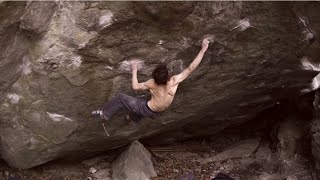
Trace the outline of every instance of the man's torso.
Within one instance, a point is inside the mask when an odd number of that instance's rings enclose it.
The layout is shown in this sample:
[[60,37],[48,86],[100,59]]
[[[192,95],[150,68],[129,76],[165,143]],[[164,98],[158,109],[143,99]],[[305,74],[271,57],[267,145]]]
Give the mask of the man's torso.
[[171,78],[167,83],[166,85],[158,85],[153,81],[149,82],[147,85],[151,93],[151,100],[148,101],[148,104],[149,108],[156,112],[160,112],[166,110],[171,104],[173,100],[178,87],[178,84],[175,85],[173,81],[173,78]]

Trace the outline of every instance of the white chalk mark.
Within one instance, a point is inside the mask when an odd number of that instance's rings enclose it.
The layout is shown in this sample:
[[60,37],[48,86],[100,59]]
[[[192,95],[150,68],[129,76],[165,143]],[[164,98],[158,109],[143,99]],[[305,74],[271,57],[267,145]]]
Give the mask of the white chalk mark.
[[122,62],[121,61],[120,70],[131,71],[131,66],[132,62],[137,62],[138,70],[142,68],[144,66],[144,62],[141,60],[136,59],[132,59],[130,60],[126,60]]
[[301,43],[308,40],[312,40],[314,38],[314,34],[309,31],[305,32],[304,31],[305,37],[306,35],[305,39],[304,39],[301,41],[299,42]]
[[103,28],[108,26],[111,25],[112,21],[113,15],[111,11],[107,11],[105,15],[104,13],[104,15],[100,17],[99,21],[99,25]]
[[46,112],[49,118],[52,120],[56,122],[65,121],[73,121],[73,120],[69,118],[59,114]]
[[29,148],[29,149],[33,150],[31,149],[35,149],[38,142],[34,137],[32,137],[26,142],[28,142]]
[[319,74],[313,79],[312,86],[312,90],[315,90],[319,88],[320,84],[320,78]]
[[306,27],[307,26],[306,22],[307,21],[302,18],[302,17],[298,16],[299,20],[298,24],[299,23],[301,23]]
[[72,64],[77,67],[80,67],[81,63],[82,63],[81,56],[77,56],[72,59]]
[[26,56],[25,58],[24,56],[23,60],[24,64],[23,62],[23,72],[21,72],[25,75],[27,75],[31,74],[32,70],[31,69],[31,63]]
[[81,56],[75,56],[71,58],[71,65],[70,63],[67,67],[73,66],[74,67],[79,68],[81,66],[82,62]]
[[306,35],[306,38],[311,39],[315,38],[314,37],[314,34],[310,32],[309,31]]
[[[307,70],[311,70],[320,72],[320,64],[311,63],[307,57],[303,57],[301,60],[301,61],[303,68],[303,69]],[[319,88],[320,86],[320,73],[315,77],[314,77],[310,88],[306,88],[300,91],[303,93],[305,93],[313,91]]]
[[252,26],[251,25],[248,19],[241,19],[243,20],[239,20],[238,25],[231,29],[230,31],[232,31],[238,28],[240,28],[240,31],[243,31],[249,28],[250,27],[254,27]]
[[314,39],[315,35],[314,34],[308,26],[307,22],[301,15],[298,11],[293,8],[293,11],[299,20],[298,22],[300,25],[300,23],[304,26],[305,30],[306,31],[301,32],[305,35],[305,37],[301,42],[300,40],[300,44],[305,41]]
[[320,72],[320,64],[317,64],[311,63],[307,57],[303,57],[301,60],[301,61],[303,68],[303,69],[307,70],[311,70],[318,71]]
[[177,74],[182,72],[184,68],[183,67],[183,62],[180,58],[179,60],[175,60],[170,63],[171,68],[170,68],[173,72],[171,73],[175,74],[175,73]]
[[[215,41],[215,35],[211,34],[207,34],[209,35],[205,35],[205,39],[206,37],[208,41],[212,43],[213,42]],[[201,39],[201,41],[202,41],[202,40]]]
[[113,67],[109,66],[106,66],[105,69],[113,70]]
[[103,122],[102,125],[107,136],[110,136],[105,127],[105,124]]
[[310,88],[306,88],[302,90],[301,89],[301,93],[308,93],[317,89],[320,87],[320,74],[317,75],[317,76],[313,78],[313,80],[311,84],[311,87]]
[[12,104],[17,104],[21,98],[18,94],[14,93],[9,93],[7,96],[7,97],[10,101]]

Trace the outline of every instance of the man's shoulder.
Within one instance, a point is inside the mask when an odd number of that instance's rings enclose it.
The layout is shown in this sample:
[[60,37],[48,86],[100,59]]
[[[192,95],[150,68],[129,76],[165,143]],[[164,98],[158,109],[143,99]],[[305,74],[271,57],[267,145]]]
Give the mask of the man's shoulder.
[[171,77],[169,81],[170,83],[170,84],[174,85],[178,85],[180,83],[179,80],[181,78],[181,74],[177,74],[179,75],[175,75]]
[[146,81],[145,84],[145,85],[149,88],[153,87],[155,83],[154,79],[150,79]]

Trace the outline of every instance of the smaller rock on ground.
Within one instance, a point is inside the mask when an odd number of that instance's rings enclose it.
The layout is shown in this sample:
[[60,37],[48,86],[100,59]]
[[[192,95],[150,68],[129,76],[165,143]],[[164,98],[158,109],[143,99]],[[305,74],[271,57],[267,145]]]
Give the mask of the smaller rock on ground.
[[281,176],[277,174],[272,174],[264,173],[260,175],[259,178],[261,180],[280,180],[281,178]]
[[99,171],[93,174],[93,177],[97,178],[95,179],[98,180],[108,180],[112,179],[108,176],[110,175],[108,170],[106,169],[102,169],[104,170],[99,170]]
[[112,176],[113,180],[123,180],[127,179],[134,180],[143,180],[148,179],[148,178],[157,176],[157,174],[154,169],[151,159],[151,154],[147,151],[149,150],[145,149],[143,145],[137,141],[135,141],[131,143],[131,144],[116,160],[112,165]]
[[227,149],[220,153],[215,156],[207,158],[203,158],[199,159],[199,162],[204,163],[226,160],[232,158],[239,158],[248,157],[255,151],[259,144],[259,140],[257,139],[247,139],[236,144],[231,147],[227,148]]
[[90,167],[95,165],[98,164],[98,163],[101,159],[101,157],[97,157],[89,159],[88,159],[81,162],[81,164],[82,164],[87,167]]

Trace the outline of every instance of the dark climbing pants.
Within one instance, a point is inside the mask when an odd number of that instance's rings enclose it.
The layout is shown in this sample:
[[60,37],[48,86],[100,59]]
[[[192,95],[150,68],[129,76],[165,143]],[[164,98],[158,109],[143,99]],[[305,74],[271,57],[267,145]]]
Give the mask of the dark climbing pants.
[[138,121],[143,117],[150,117],[159,115],[160,114],[150,109],[147,104],[148,101],[144,99],[138,99],[127,95],[122,93],[120,93],[114,97],[108,102],[104,105],[103,110],[104,116],[108,118],[109,119],[111,119],[114,114],[120,110],[124,108],[128,110],[129,112],[130,119],[134,121]]

